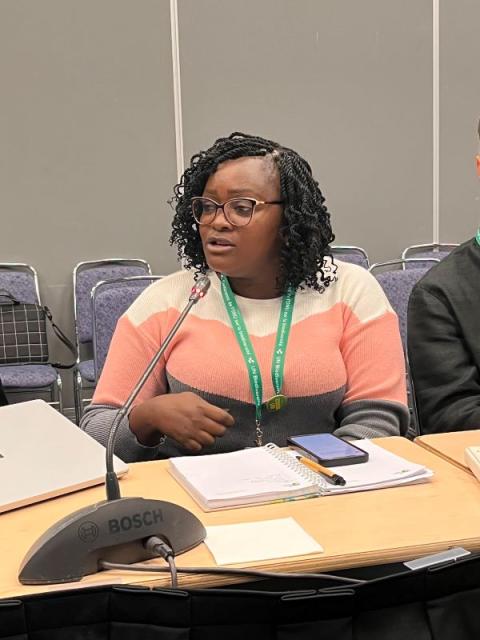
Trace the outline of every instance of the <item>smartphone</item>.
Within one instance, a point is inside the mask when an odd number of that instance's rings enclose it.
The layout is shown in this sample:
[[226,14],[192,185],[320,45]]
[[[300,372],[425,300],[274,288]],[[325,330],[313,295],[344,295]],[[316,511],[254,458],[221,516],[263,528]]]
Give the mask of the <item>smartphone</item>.
[[294,448],[298,450],[301,454],[314,460],[326,467],[363,463],[368,461],[368,453],[360,448],[332,434],[326,433],[314,434],[292,436],[287,438],[287,443]]

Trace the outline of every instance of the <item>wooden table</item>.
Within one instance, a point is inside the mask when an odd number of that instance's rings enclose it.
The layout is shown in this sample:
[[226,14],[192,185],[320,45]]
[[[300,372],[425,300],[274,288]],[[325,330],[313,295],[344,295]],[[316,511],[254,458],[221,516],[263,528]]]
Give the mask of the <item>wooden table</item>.
[[[129,474],[120,481],[122,494],[170,500],[190,509],[207,525],[226,524],[291,516],[324,547],[324,553],[245,565],[265,570],[318,572],[407,560],[454,546],[462,546],[470,550],[480,550],[480,484],[475,478],[406,439],[395,437],[377,441],[384,447],[415,462],[427,465],[436,473],[429,483],[387,489],[207,513],[203,512],[167,471],[167,461],[132,464]],[[50,591],[60,587],[22,586],[17,579],[18,570],[22,559],[33,542],[50,526],[68,513],[104,498],[104,487],[96,487],[0,515],[0,598]],[[71,583],[60,588],[126,583],[147,586],[169,586],[168,574],[146,574],[110,571],[88,576],[79,583]],[[179,586],[184,588],[217,586],[241,580],[232,577],[186,575],[179,575]],[[177,558],[178,566],[216,566],[206,544],[201,545]]]
[[480,446],[480,430],[470,430],[466,431],[452,432],[418,436],[415,442],[429,451],[439,456],[460,468],[471,473],[470,468],[465,464],[464,454],[465,448],[469,446]]

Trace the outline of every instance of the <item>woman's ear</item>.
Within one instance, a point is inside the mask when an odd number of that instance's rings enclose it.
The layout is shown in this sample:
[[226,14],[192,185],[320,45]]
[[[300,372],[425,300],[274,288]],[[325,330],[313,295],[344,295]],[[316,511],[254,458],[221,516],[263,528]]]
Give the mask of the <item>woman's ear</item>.
[[480,154],[476,156],[476,160],[477,174],[479,178],[480,176]]

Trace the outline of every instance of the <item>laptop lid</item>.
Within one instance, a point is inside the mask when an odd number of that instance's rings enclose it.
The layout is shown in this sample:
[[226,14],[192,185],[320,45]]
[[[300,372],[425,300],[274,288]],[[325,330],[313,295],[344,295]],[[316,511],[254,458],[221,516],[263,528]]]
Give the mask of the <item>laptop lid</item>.
[[[0,513],[6,511],[105,482],[105,448],[90,436],[45,402],[39,399],[0,407]],[[121,475],[127,472],[129,467],[116,456],[114,462],[116,473]]]

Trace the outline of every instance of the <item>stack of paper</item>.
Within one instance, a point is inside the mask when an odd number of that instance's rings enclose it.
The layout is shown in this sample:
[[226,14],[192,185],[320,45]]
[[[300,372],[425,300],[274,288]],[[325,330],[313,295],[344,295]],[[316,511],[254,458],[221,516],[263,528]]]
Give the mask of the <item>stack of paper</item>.
[[271,559],[304,555],[323,552],[322,546],[307,533],[292,517],[278,519],[207,527],[207,537],[205,542],[214,556],[217,564],[223,565],[237,563],[258,562]]
[[334,494],[390,487],[405,484],[413,484],[425,481],[432,477],[433,471],[423,466],[409,461],[377,445],[369,440],[355,441],[355,445],[369,453],[369,461],[361,464],[347,465],[328,468],[344,478],[346,482],[345,486],[330,485],[322,493]]
[[367,440],[361,440],[355,444],[369,453],[369,462],[329,468],[346,479],[345,486],[331,484],[326,477],[310,469],[301,463],[293,452],[281,449],[271,443],[264,447],[247,449],[223,454],[170,458],[170,471],[205,510],[211,510],[264,503],[281,500],[288,500],[374,489],[427,481],[433,474],[429,469],[398,456]]

